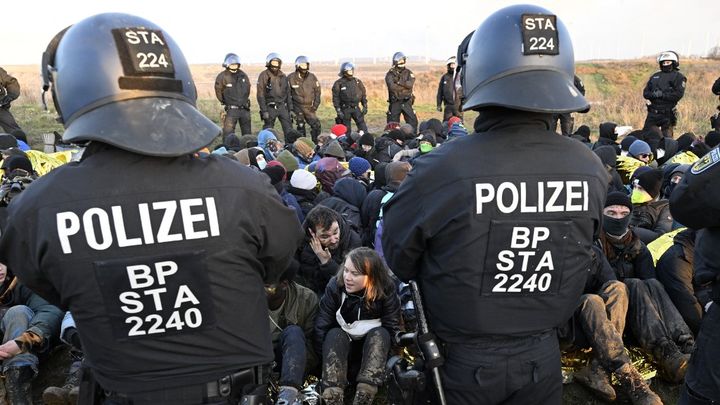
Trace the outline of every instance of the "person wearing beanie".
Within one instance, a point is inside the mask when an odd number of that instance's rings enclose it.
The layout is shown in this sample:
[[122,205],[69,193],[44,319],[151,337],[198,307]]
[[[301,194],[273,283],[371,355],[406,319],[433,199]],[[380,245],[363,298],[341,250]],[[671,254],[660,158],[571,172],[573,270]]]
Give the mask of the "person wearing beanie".
[[647,247],[635,233],[636,227],[630,227],[631,215],[637,208],[626,194],[619,192],[611,192],[607,196],[603,213],[602,231],[600,236],[599,245],[618,279],[627,285],[629,300],[624,303],[628,309],[628,331],[632,333],[641,348],[652,354],[662,378],[674,384],[681,382],[687,370],[689,355],[694,345],[694,339],[692,333],[673,304],[663,286],[655,277],[655,270],[652,257]]
[[247,166],[251,165],[249,157],[249,149],[243,149],[238,152],[235,153],[235,159],[243,165]]
[[574,131],[573,135],[579,135],[586,139],[590,140],[591,131],[588,125],[581,125]]
[[449,133],[455,123],[462,123],[462,119],[458,117],[454,116],[447,121],[447,132]]
[[360,157],[364,158],[369,161],[370,159],[370,154],[375,145],[375,139],[373,135],[369,133],[364,133],[358,139],[352,152],[356,157]]
[[383,131],[384,133],[388,133],[393,130],[395,129],[399,129],[401,124],[399,122],[391,121],[392,122],[387,122],[386,126],[385,126]]
[[347,128],[345,125],[341,124],[336,124],[331,127],[331,132],[336,138],[338,137],[345,136],[347,133]]
[[349,162],[349,168],[354,178],[365,181],[367,181],[369,177],[369,173],[371,169],[371,165],[366,159],[359,157],[352,157]]
[[299,168],[298,160],[296,158],[290,151],[286,150],[282,150],[277,156],[276,158],[283,166],[286,170],[289,176],[291,176],[293,172]]
[[273,185],[280,196],[285,206],[294,210],[300,222],[304,221],[305,216],[295,196],[287,192],[284,186],[284,181],[287,172],[280,162],[273,161],[268,164],[266,168],[260,171],[269,177],[271,185]]
[[350,172],[343,167],[337,158],[331,157],[325,157],[316,162],[315,168],[315,175],[320,183],[323,191],[324,191],[331,195],[333,194],[333,188],[336,181],[350,174]]
[[336,158],[340,161],[345,161],[345,154],[344,150],[340,144],[337,140],[333,140],[328,144],[323,153],[323,157],[332,157]]
[[242,149],[240,139],[235,133],[229,133],[227,136],[226,134],[223,144],[229,153],[234,153],[239,151]]
[[292,129],[285,134],[285,142],[288,146],[289,145],[293,144],[300,138],[304,136],[298,131],[294,129]]
[[314,174],[306,170],[301,169],[294,171],[286,188],[288,192],[294,195],[302,211],[305,216],[321,201],[331,196],[323,191],[318,191],[317,187],[318,181]]
[[463,126],[461,122],[457,122],[453,124],[448,133],[447,140],[448,142],[460,137],[463,137],[468,135],[468,133],[467,129]]
[[379,216],[383,198],[388,194],[397,192],[400,185],[405,179],[412,167],[410,163],[397,161],[388,164],[382,163],[377,166],[375,174],[376,176],[375,188],[369,192],[362,205],[361,210],[361,218],[364,231],[362,238],[364,246],[374,247],[377,227],[377,221]]
[[652,152],[650,146],[647,142],[641,140],[637,140],[631,144],[628,150],[628,155],[643,162],[647,165],[652,159]]
[[634,228],[637,235],[644,243],[648,244],[663,234],[671,231],[673,226],[673,219],[671,214],[668,200],[664,199],[660,199],[660,195],[663,178],[662,170],[658,169],[651,169],[637,175],[633,184],[633,188],[631,196],[631,200],[635,208],[630,221],[630,225]]
[[242,135],[239,139],[239,145],[241,149],[249,148],[258,146],[258,140],[257,136],[249,134],[244,134],[246,135]]
[[293,153],[297,160],[298,166],[300,169],[304,169],[310,164],[320,159],[320,158],[315,152],[315,145],[313,141],[309,138],[305,137],[301,137],[296,140],[293,145],[294,153]]
[[641,140],[635,140],[630,146],[626,156],[620,155],[617,159],[617,170],[623,180],[624,184],[631,188],[632,186],[631,182],[638,169],[644,166],[651,165],[656,168],[657,162],[652,161],[653,156],[649,144]]
[[407,140],[414,138],[416,136],[416,132],[415,128],[411,125],[407,123],[402,125],[401,124],[400,131],[402,131],[404,135],[404,139]]

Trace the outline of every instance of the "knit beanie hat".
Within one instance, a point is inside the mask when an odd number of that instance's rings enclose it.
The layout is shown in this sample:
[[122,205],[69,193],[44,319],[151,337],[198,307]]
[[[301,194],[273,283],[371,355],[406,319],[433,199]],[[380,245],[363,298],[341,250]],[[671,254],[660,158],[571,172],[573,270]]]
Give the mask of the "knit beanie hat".
[[628,150],[629,155],[633,157],[637,157],[642,154],[652,154],[651,149],[648,143],[641,140],[637,140],[631,144]]
[[292,153],[287,150],[284,150],[278,154],[276,158],[285,168],[288,173],[291,173],[299,168],[298,160],[292,154]]
[[387,133],[393,130],[398,129],[400,128],[400,124],[401,123],[392,121],[387,123],[384,129],[384,132]]
[[349,162],[349,169],[355,177],[360,177],[365,173],[370,170],[371,166],[369,162],[365,159],[361,157],[352,157]]
[[250,166],[250,161],[248,153],[248,149],[243,149],[238,152],[234,154],[235,158],[242,164],[246,166]]
[[290,185],[295,188],[305,190],[311,190],[315,188],[317,184],[317,180],[314,174],[306,170],[297,170],[293,172],[290,181]]
[[240,140],[237,136],[237,135],[233,133],[229,133],[225,138],[224,140],[224,144],[226,148],[227,149],[236,152],[238,151],[243,148],[240,145]]
[[448,133],[448,140],[450,140],[468,135],[467,129],[463,126],[461,122],[457,122],[452,125],[452,126],[449,132]]
[[291,144],[293,143],[303,135],[298,131],[294,129],[290,129],[287,133],[284,134],[286,144]]
[[338,137],[346,134],[347,132],[347,128],[345,125],[341,124],[336,124],[331,127],[331,133]]
[[604,207],[608,207],[614,205],[619,205],[627,207],[632,211],[633,207],[630,199],[628,195],[622,192],[618,191],[615,191],[608,193],[606,199]]
[[301,139],[296,140],[293,145],[298,154],[302,156],[302,157],[306,157],[310,156],[310,154],[314,152],[314,148],[308,145],[308,143],[302,141]]
[[324,152],[324,156],[333,157],[343,160],[345,159],[345,154],[343,148],[337,140],[333,140],[333,141],[329,143]]
[[657,198],[660,193],[661,186],[662,182],[663,172],[659,169],[655,169],[653,170],[646,171],[636,176],[639,185],[653,198]]
[[272,185],[275,185],[281,182],[285,176],[286,173],[284,168],[280,164],[274,166],[269,165],[261,171],[269,177]]
[[462,122],[462,120],[458,117],[454,116],[450,118],[447,120],[448,132],[452,129],[452,126],[456,123]]
[[245,134],[247,135],[243,135],[238,139],[240,140],[239,145],[241,149],[249,148],[251,147],[258,146],[257,136],[253,135]]
[[373,146],[374,148],[375,140],[374,136],[368,133],[364,133],[360,138],[358,143],[362,146],[362,145]]
[[400,129],[392,129],[386,136],[396,141],[401,140],[399,141],[404,141],[405,135]]

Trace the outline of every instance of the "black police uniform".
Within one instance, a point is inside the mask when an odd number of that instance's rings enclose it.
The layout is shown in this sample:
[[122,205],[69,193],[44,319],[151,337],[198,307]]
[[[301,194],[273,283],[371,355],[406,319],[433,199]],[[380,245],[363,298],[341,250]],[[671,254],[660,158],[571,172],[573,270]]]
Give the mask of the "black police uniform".
[[695,281],[699,284],[712,284],[712,302],[703,318],[696,344],[685,379],[685,385],[679,404],[707,404],[720,402],[720,332],[720,265],[720,184],[720,149],[716,147],[691,167],[672,193],[670,200],[671,211],[674,218],[684,225],[696,229],[703,229],[697,237],[695,245]]
[[677,104],[684,95],[687,78],[675,68],[670,71],[666,72],[661,70],[653,74],[648,81],[643,91],[643,97],[651,102],[647,107],[648,113],[644,124],[644,128],[648,128],[651,126],[656,126],[661,128],[665,137],[672,137],[673,133],[673,128],[677,122],[675,108]]
[[267,114],[267,118],[263,118],[264,123],[263,129],[274,127],[275,119],[278,118],[282,127],[284,141],[284,134],[292,130],[292,125],[290,117],[290,111],[293,111],[293,102],[287,77],[283,72],[278,70],[276,74],[272,73],[269,69],[265,69],[258,77],[257,94],[257,100],[259,105],[261,117]]
[[413,87],[415,81],[415,77],[411,70],[404,68],[392,67],[386,74],[385,79],[388,89],[389,98],[388,99],[389,105],[387,115],[387,122],[399,122],[401,112],[406,122],[411,125],[417,131],[418,121],[413,107],[414,103]]
[[5,132],[9,133],[15,130],[21,129],[13,116],[10,112],[11,102],[18,98],[20,94],[20,87],[17,79],[10,75],[2,68],[0,68],[0,126]]
[[239,69],[234,73],[226,69],[217,76],[215,83],[215,93],[217,98],[223,104],[226,114],[223,123],[223,136],[235,131],[236,126],[239,121],[242,135],[251,134],[250,100],[249,99],[251,85],[249,78],[245,72]]
[[[572,135],[574,124],[574,118],[571,113],[565,113],[561,114],[554,114],[553,117],[554,122],[553,127],[556,131],[557,129],[558,120],[559,122],[562,135],[568,136]],[[586,92],[584,85],[581,79],[576,74],[574,77],[574,85],[577,90],[584,96]]]
[[[711,125],[716,131],[720,131],[720,112],[716,112],[711,118]],[[718,78],[714,83],[712,87],[712,91],[714,95],[720,96],[720,78]],[[720,105],[716,108],[720,111]]]
[[441,369],[449,404],[486,404],[533,398],[536,403],[559,403],[561,395],[560,356],[555,328],[570,318],[582,293],[591,259],[591,244],[600,224],[608,176],[599,160],[588,148],[568,138],[559,136],[550,129],[551,115],[500,109],[483,110],[476,124],[476,133],[449,143],[414,161],[413,169],[384,209],[383,248],[390,268],[402,280],[417,279],[422,289],[430,328],[442,342],[447,357]]
[[[366,133],[368,129],[363,116],[367,113],[368,104],[365,86],[359,78],[343,76],[333,83],[332,92],[333,106],[338,113],[338,117],[342,120],[342,124],[350,131],[352,120],[354,120],[358,129]],[[362,110],[357,106],[362,104]]]
[[443,121],[446,121],[453,116],[460,117],[460,113],[456,102],[456,98],[454,88],[454,76],[452,72],[446,72],[441,78],[438,86],[437,97],[437,105],[438,109],[442,108],[444,102],[444,108]]
[[311,136],[314,142],[317,138],[321,131],[321,124],[316,114],[316,112],[321,102],[321,86],[316,76],[310,72],[303,76],[301,72],[297,71],[288,75],[288,80],[292,97],[294,112],[296,116],[296,122],[298,130],[303,136],[306,135],[305,124],[307,123],[311,128]]
[[165,158],[138,155],[100,143],[93,143],[80,162],[64,165],[39,179],[9,206],[9,222],[0,244],[0,256],[30,288],[54,304],[71,311],[80,331],[87,361],[101,387],[119,398],[132,398],[135,404],[164,403],[201,403],[204,396],[211,396],[219,380],[240,370],[250,370],[273,361],[271,341],[267,326],[267,306],[263,283],[274,282],[286,266],[302,235],[295,213],[283,205],[267,178],[226,158],[185,156]]

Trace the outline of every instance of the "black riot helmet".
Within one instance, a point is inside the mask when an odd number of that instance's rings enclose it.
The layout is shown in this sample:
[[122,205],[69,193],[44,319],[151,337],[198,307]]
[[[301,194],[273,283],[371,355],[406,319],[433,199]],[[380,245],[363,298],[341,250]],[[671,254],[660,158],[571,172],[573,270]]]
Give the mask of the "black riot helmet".
[[590,105],[574,85],[574,55],[572,43],[566,27],[556,16],[546,9],[532,5],[514,5],[500,10],[491,15],[479,26],[470,39],[465,57],[458,60],[462,66],[462,86],[464,93],[463,110],[481,109],[485,107],[497,106],[526,111],[549,113],[562,113],[586,110]]
[[402,67],[404,67],[406,62],[406,57],[404,53],[400,52],[396,52],[393,56],[393,66]]
[[309,59],[305,56],[301,56],[296,57],[295,64],[295,68],[302,73],[305,73],[309,71],[310,65]]
[[[227,69],[232,70],[230,67],[232,65],[238,65],[238,69],[240,67],[241,63],[240,57],[237,54],[233,53],[228,53],[225,57],[222,66]],[[237,68],[234,70],[237,71]]]
[[352,77],[354,74],[355,65],[351,62],[344,62],[341,66],[338,76],[343,76]]
[[279,54],[273,52],[273,53],[268,54],[266,58],[266,62],[265,67],[270,68],[278,70],[282,67],[282,60]]
[[62,31],[53,38],[43,56],[41,69],[44,80],[44,88],[51,88],[57,111],[66,129],[63,135],[64,142],[99,141],[139,154],[157,156],[178,156],[194,152],[209,144],[221,132],[219,127],[196,109],[197,92],[189,67],[179,47],[163,29],[150,21],[131,15],[116,13],[106,13],[90,17]]

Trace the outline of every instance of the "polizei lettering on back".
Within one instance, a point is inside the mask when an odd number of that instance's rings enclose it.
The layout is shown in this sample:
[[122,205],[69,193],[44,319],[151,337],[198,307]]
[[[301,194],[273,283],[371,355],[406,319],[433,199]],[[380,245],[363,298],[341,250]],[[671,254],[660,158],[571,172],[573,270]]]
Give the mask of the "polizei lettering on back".
[[[120,248],[135,246],[208,238],[220,235],[218,215],[214,197],[208,197],[141,203],[134,208],[112,205],[109,210],[97,207],[90,208],[79,214],[72,211],[65,211],[56,214],[57,231],[63,254],[73,253],[73,243],[78,243],[80,238],[75,236],[84,235],[84,240],[91,249],[101,251],[106,250],[113,246]],[[139,217],[140,229],[127,230],[126,221],[127,215]],[[173,223],[178,216],[182,227],[182,231],[173,233],[171,229]],[[151,215],[160,216],[160,220],[151,221]]]
[[503,214],[582,212],[588,211],[588,199],[589,187],[587,181],[574,180],[570,181],[507,182],[503,182],[496,186],[491,183],[476,183],[476,214],[487,213],[488,209],[493,207]]

